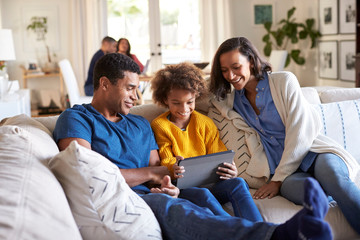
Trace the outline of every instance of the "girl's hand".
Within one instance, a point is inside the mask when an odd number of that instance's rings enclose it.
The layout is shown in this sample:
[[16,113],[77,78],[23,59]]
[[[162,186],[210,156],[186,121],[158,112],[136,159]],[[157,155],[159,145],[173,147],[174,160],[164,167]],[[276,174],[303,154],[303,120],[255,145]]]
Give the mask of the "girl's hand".
[[175,164],[173,166],[174,179],[181,178],[184,176],[182,175],[185,171],[185,168],[182,166],[178,166],[178,163],[179,161],[185,159],[181,156],[176,156],[176,160],[177,160]]
[[263,199],[267,197],[270,199],[271,198],[275,196],[279,193],[282,182],[278,181],[269,181],[271,182],[264,185],[255,192],[253,196],[254,199]]
[[234,161],[231,163],[224,162],[223,165],[225,166],[221,167],[218,167],[218,171],[216,173],[221,176],[219,178],[224,180],[237,177],[238,173],[238,171],[234,162]]

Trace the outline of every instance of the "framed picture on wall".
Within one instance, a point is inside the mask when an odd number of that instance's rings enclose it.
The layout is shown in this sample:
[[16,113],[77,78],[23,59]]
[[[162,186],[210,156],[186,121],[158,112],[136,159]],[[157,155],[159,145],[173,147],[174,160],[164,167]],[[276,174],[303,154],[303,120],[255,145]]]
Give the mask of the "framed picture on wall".
[[355,83],[355,58],[354,58],[356,54],[355,47],[355,41],[349,40],[345,40],[347,41],[340,41],[339,61],[340,65],[340,78],[341,80],[350,81],[354,81]]
[[340,33],[355,33],[356,29],[356,4],[355,0],[343,0],[339,1],[339,29]]
[[274,8],[273,4],[267,3],[254,3],[253,6],[253,25],[256,26],[261,26],[266,22],[273,22],[274,20]]
[[319,44],[319,77],[322,78],[334,79],[338,79],[338,52],[337,41],[320,41]]
[[337,0],[320,0],[319,3],[319,29],[320,33],[324,35],[331,34],[337,34],[338,32],[338,5]]

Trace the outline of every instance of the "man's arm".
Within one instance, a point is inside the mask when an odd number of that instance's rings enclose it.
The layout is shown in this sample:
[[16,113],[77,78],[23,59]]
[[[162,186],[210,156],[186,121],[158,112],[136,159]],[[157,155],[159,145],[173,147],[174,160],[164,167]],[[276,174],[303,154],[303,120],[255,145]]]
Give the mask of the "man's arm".
[[153,150],[150,152],[149,167],[145,167],[136,169],[120,169],[121,172],[129,186],[132,187],[148,182],[151,184],[161,184],[161,182],[164,176],[169,174],[168,168],[164,166],[160,166],[160,161],[159,157],[158,152],[157,150]]
[[[159,156],[157,150],[152,150],[150,154],[149,167],[140,168],[136,169],[119,169],[124,177],[128,185],[132,187],[148,182],[154,184],[161,185],[161,188],[157,188],[156,190],[152,189],[152,192],[165,193],[173,197],[177,197],[179,193],[179,190],[168,181],[165,181],[168,179],[164,176],[169,175],[168,167],[160,166],[160,161]],[[58,147],[61,151],[65,149],[74,139],[81,145],[91,150],[91,144],[87,141],[83,139],[79,138],[65,138],[58,141]]]
[[[165,175],[169,175],[168,169],[164,166],[160,166],[160,161],[159,156],[157,150],[152,150],[150,153],[149,167],[146,167],[134,169],[120,169],[120,170],[126,181],[129,186],[132,187],[148,182],[152,184],[161,184],[162,179]],[[58,141],[58,146],[61,151],[65,149],[74,139],[81,145],[91,150],[91,144],[87,141],[83,139],[79,138],[65,138]]]
[[74,139],[75,140],[79,143],[78,144],[83,146],[89,149],[91,149],[91,144],[87,141],[83,139],[79,138],[63,138],[65,139],[60,139],[57,144],[60,151],[62,151],[66,149]]

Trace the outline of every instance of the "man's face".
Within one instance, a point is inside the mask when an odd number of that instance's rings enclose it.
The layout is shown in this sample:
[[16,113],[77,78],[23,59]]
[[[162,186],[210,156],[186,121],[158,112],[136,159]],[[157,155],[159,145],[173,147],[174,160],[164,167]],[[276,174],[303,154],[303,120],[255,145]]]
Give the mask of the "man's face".
[[114,42],[106,42],[105,49],[106,54],[111,53],[115,53],[117,48],[117,44],[115,40]]
[[128,71],[124,71],[125,76],[123,79],[119,79],[116,85],[110,84],[108,96],[107,100],[107,104],[111,110],[124,115],[127,115],[132,107],[133,107],[137,99],[138,99],[137,94],[137,89],[139,85],[139,79],[138,74]]

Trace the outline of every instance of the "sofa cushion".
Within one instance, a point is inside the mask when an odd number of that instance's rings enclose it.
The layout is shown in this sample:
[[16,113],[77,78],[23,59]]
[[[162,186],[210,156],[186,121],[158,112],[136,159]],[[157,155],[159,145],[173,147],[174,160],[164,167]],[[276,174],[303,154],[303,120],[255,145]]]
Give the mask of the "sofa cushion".
[[249,164],[250,158],[249,151],[245,141],[244,131],[238,129],[233,125],[232,121],[227,119],[223,117],[219,111],[214,107],[209,108],[208,116],[212,119],[219,130],[219,134],[221,139],[225,145],[229,150],[233,150],[235,153],[234,160],[238,170],[238,177],[242,177],[246,181],[250,187],[254,188],[258,188],[265,184],[265,178],[258,178],[251,176],[247,174],[246,170]]
[[360,99],[360,88],[338,88],[334,89],[330,89],[319,92],[321,103],[327,103],[343,101],[349,100],[353,100]]
[[6,120],[4,125],[0,127],[0,227],[0,239],[36,239],[40,240],[53,239],[82,239],[78,230],[62,187],[48,167],[47,162],[49,159],[58,153],[58,149],[51,137],[48,130],[38,122],[25,115],[20,115]]
[[360,150],[358,141],[360,134],[360,99],[354,100],[314,105],[313,105],[320,114],[323,126],[322,131],[323,134],[333,139],[342,146],[350,153],[353,155],[356,160],[360,163]]
[[150,122],[158,116],[163,113],[167,111],[167,109],[162,107],[160,107],[155,104],[146,104],[142,105],[138,105],[130,109],[130,113],[133,114],[142,116]]
[[74,140],[65,150],[61,152],[52,159],[49,164],[51,168],[61,183],[66,193],[76,222],[84,239],[161,239],[161,230],[157,221],[153,213],[146,203],[134,192],[130,188],[126,183],[118,167],[101,155],[80,145]]
[[60,115],[56,115],[56,116],[39,117],[33,118],[45,126],[50,132],[52,134],[55,128],[56,122],[59,116]]

